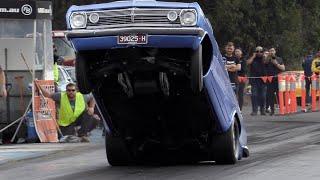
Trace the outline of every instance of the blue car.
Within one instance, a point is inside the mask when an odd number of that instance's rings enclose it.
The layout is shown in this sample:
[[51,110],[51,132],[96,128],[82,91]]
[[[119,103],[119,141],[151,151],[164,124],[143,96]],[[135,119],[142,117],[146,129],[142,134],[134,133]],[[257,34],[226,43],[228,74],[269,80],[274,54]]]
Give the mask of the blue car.
[[189,160],[193,162],[204,161],[214,161],[218,164],[233,164],[242,158],[250,156],[247,146],[247,136],[242,115],[238,106],[237,100],[230,83],[227,72],[209,21],[205,16],[198,3],[164,2],[152,0],[125,0],[101,4],[96,4],[70,7],[66,16],[68,31],[67,36],[71,41],[77,54],[76,61],[76,73],[79,90],[83,93],[92,92],[99,106],[99,110],[103,115],[103,119],[106,131],[106,153],[109,164],[114,166],[127,165],[146,162],[167,160],[176,162]]

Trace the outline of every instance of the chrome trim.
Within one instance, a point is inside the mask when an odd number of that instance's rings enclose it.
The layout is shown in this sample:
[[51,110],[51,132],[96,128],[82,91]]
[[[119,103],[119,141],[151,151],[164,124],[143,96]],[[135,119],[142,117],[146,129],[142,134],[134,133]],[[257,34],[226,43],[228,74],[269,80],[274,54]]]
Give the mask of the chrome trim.
[[144,27],[140,27],[134,28],[136,27],[133,27],[129,28],[122,28],[91,30],[75,30],[67,31],[66,33],[66,37],[71,38],[91,37],[108,36],[114,36],[122,34],[135,33],[145,33],[149,35],[197,35],[202,37],[207,33],[202,28],[196,27],[175,28],[166,28],[150,27],[142,28]]
[[[88,21],[87,23],[88,17],[86,13],[87,12],[80,11],[78,12],[73,12],[70,16],[69,20],[71,28],[76,29],[81,29],[86,28]],[[79,27],[75,27],[73,23],[73,16],[74,16],[77,15],[83,15],[85,20],[84,25]]]
[[[154,8],[127,8],[123,9],[115,9],[95,11],[89,11],[85,13],[89,17],[93,13],[97,13],[101,19],[95,24],[89,22],[87,25],[87,29],[110,28],[116,27],[131,26],[139,24],[143,27],[153,26],[157,26],[161,27],[162,26],[169,27],[173,25],[177,26],[177,25],[181,26],[180,21],[180,16],[174,21],[170,21],[167,17],[168,12],[173,11],[179,15],[183,9],[166,9],[160,8],[162,9]],[[193,8],[189,10],[194,10]]]
[[[197,11],[194,9],[182,9],[180,12],[179,16],[180,22],[181,25],[184,26],[194,26],[196,25],[198,20],[197,21],[198,16]],[[182,17],[183,14],[187,12],[193,12],[195,16],[195,22],[192,24],[184,24]]]
[[155,24],[143,23],[138,23],[134,24],[124,24],[110,25],[106,26],[104,25],[100,25],[99,27],[99,25],[87,27],[87,30],[94,30],[98,31],[103,29],[112,28],[112,29],[115,28],[122,28],[139,27],[169,27],[167,28],[172,27],[181,27],[181,25],[179,24],[164,25],[160,23],[157,24],[153,23]]

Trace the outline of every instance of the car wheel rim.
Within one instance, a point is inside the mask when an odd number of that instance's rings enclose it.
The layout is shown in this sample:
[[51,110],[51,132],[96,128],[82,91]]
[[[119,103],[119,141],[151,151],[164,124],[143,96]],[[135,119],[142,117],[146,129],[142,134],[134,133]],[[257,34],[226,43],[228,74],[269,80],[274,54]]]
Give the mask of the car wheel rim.
[[239,157],[239,145],[238,147],[239,141],[238,134],[238,130],[236,125],[234,125],[233,128],[232,138],[233,140],[233,146],[235,160],[236,159],[240,158]]

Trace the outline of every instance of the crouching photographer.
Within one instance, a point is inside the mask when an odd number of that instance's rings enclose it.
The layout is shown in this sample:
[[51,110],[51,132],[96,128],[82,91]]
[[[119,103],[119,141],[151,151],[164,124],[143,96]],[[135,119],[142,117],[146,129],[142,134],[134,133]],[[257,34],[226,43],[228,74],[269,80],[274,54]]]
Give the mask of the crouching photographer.
[[320,72],[320,49],[316,54],[315,58],[313,59],[311,68],[313,73],[317,74],[318,76]]

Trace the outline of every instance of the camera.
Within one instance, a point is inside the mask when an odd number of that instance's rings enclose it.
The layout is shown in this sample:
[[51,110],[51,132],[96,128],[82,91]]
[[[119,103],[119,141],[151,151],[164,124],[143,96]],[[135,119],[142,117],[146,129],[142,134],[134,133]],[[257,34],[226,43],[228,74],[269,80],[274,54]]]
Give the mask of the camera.
[[236,64],[235,61],[226,61],[226,64],[229,65]]

